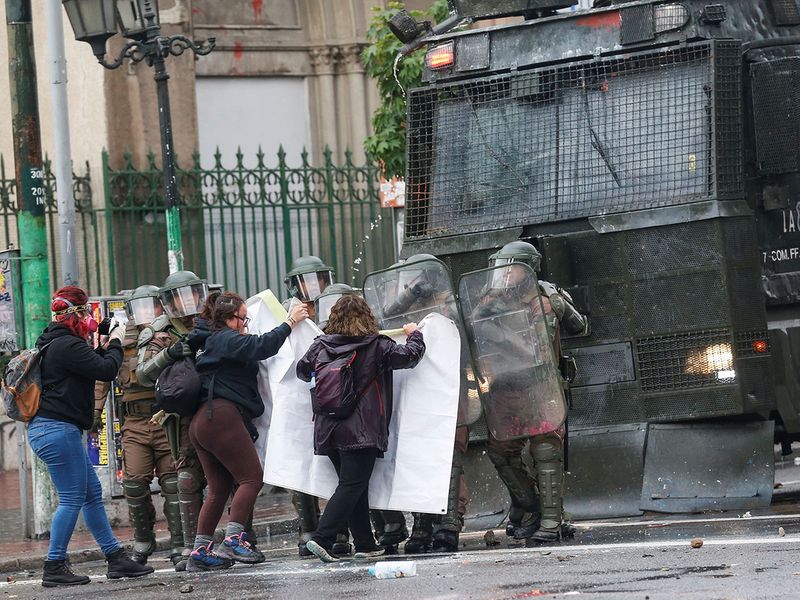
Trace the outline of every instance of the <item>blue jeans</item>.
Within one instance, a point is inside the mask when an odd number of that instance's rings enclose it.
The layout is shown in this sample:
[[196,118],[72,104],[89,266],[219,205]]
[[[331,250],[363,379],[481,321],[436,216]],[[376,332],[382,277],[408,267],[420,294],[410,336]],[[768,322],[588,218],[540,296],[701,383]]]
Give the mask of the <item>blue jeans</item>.
[[28,425],[29,442],[33,451],[47,466],[59,496],[59,503],[52,522],[47,560],[65,560],[67,555],[67,547],[82,509],[84,521],[105,555],[109,555],[121,547],[113,534],[103,505],[101,484],[88,458],[81,431],[74,425],[61,421],[37,416]]

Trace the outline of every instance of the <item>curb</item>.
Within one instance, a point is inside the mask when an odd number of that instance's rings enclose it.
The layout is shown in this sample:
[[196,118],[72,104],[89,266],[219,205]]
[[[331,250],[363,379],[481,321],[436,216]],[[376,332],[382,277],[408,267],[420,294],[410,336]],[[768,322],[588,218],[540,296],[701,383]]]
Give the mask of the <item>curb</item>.
[[[296,517],[281,520],[257,522],[253,524],[253,528],[258,538],[267,538],[294,533],[298,530],[299,522]],[[46,554],[34,556],[28,556],[0,561],[0,573],[4,573],[34,570],[41,570],[43,562],[46,558]],[[68,560],[73,565],[88,562],[103,560],[105,556],[99,548],[68,551]],[[169,550],[170,546],[168,537],[156,539],[156,552]],[[218,528],[214,537],[221,539],[224,533],[224,528]],[[129,541],[123,541],[124,547],[129,547]]]

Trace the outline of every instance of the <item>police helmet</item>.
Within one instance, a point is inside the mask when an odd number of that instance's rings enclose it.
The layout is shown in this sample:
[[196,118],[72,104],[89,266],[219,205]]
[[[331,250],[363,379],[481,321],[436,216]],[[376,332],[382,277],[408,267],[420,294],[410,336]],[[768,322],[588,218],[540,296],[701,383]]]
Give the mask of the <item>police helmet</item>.
[[165,311],[159,297],[159,288],[154,285],[143,285],[134,289],[132,293],[125,299],[125,308],[128,319],[136,325],[144,326],[151,323]]
[[325,327],[329,318],[331,310],[338,300],[344,296],[349,295],[360,295],[360,291],[346,284],[340,283],[336,283],[328,286],[315,300],[315,319],[317,323],[321,328]]
[[400,290],[413,286],[419,283],[430,285],[434,290],[438,290],[443,283],[442,278],[444,270],[442,263],[433,255],[425,253],[420,253],[411,256],[402,263],[399,273],[399,280],[398,282]]
[[518,262],[528,264],[537,274],[540,270],[541,266],[541,255],[534,245],[524,241],[518,240],[506,244],[499,250],[489,257],[490,267],[495,267],[514,262]]
[[323,262],[319,257],[309,255],[297,258],[293,262],[289,271],[285,277],[284,282],[290,295],[304,302],[312,302],[334,281],[334,270]]
[[208,296],[208,284],[191,271],[178,271],[168,276],[159,292],[161,302],[169,318],[182,318],[199,314]]

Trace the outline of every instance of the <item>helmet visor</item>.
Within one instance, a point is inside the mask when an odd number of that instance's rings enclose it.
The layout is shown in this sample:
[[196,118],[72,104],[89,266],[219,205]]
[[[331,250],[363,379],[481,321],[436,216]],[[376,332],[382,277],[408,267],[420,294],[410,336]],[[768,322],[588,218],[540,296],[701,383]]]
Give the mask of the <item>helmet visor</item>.
[[126,303],[128,317],[135,325],[146,325],[150,324],[159,316],[164,312],[162,305],[158,298],[152,297],[132,299]]
[[305,302],[315,301],[331,282],[331,275],[330,271],[320,271],[318,272],[296,275],[292,277],[292,284],[297,290],[298,298]]
[[424,270],[420,269],[401,269],[398,274],[398,288],[401,290],[412,287],[418,283],[424,283],[428,281]]
[[495,258],[490,261],[490,267],[497,267],[513,263],[516,260],[512,257],[504,257],[500,258]]
[[530,275],[528,269],[520,263],[515,264],[513,263],[508,266],[497,268],[490,272],[490,280],[489,284],[492,289],[514,289],[526,283]]
[[329,319],[332,308],[340,298],[344,297],[344,294],[329,294],[318,298],[316,302],[316,312],[315,312],[317,323],[321,324],[326,323]]
[[208,286],[204,283],[195,284],[184,286],[163,292],[160,296],[164,309],[170,318],[181,318],[198,314],[206,300],[208,293]]

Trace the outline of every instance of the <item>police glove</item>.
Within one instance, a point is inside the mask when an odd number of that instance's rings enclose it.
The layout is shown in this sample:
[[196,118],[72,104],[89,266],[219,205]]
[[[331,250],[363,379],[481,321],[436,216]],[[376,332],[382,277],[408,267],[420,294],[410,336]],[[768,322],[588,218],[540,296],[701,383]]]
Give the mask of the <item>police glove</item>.
[[110,332],[112,324],[112,321],[110,317],[106,317],[99,323],[97,331],[102,336],[108,336]]
[[102,426],[102,410],[95,410],[94,415],[93,422],[90,431],[92,433],[98,433]]
[[167,354],[172,360],[176,361],[181,359],[185,357],[191,356],[193,353],[188,343],[183,341],[179,341],[174,344],[167,349]]
[[116,339],[122,345],[124,341],[125,335],[125,327],[118,322],[114,321],[111,325],[111,329],[109,333],[109,342]]

